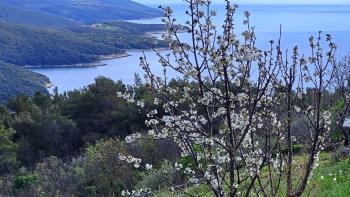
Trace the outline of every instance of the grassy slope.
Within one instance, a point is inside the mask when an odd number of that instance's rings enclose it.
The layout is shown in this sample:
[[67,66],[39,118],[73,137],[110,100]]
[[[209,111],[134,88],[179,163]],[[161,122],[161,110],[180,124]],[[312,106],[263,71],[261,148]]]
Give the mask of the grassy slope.
[[[302,196],[323,197],[350,197],[350,158],[340,161],[334,161],[331,154],[327,153],[321,153],[320,156],[319,166],[314,170],[313,175],[305,192]],[[195,196],[199,195],[202,197],[209,197],[213,196],[213,195],[208,187],[202,185],[194,187],[190,187],[187,191]],[[169,191],[165,191],[157,193],[153,196],[158,197],[170,197],[181,196],[183,195],[174,194]],[[300,156],[300,155],[295,158],[296,164],[304,164],[308,158],[305,156]],[[285,197],[286,182],[284,179],[281,183],[281,190],[278,196]],[[303,165],[302,168],[294,169],[294,174],[296,176],[303,175],[295,173],[296,172],[302,172]],[[294,186],[299,178],[295,176],[294,184]]]
[[49,79],[45,76],[35,73],[23,68],[16,66],[7,64],[0,61],[0,103],[4,102],[9,98],[15,96],[19,94],[23,94],[32,95],[38,92],[48,93],[44,85],[49,82]]
[[333,161],[332,156],[328,154],[321,154],[321,165],[314,171],[314,175],[311,183],[311,187],[316,188],[310,193],[314,196],[325,197],[346,197],[350,196],[350,158],[342,161],[337,162]]

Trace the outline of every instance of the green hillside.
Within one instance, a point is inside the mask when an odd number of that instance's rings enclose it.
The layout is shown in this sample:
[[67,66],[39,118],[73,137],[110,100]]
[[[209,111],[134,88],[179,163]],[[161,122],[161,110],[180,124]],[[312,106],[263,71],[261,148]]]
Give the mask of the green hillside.
[[29,25],[35,26],[48,27],[60,28],[75,25],[75,22],[68,20],[68,19],[43,12],[37,11],[33,11],[20,8],[17,6],[15,6],[3,3],[0,3],[0,21],[4,21],[9,23],[13,23]]
[[[161,25],[143,25],[124,22],[115,22],[119,19],[134,19],[161,16],[159,11],[128,0],[2,0],[0,3],[0,103],[4,103],[9,98],[21,94],[25,94],[30,96],[38,92],[48,93],[44,85],[49,82],[49,78],[17,66],[48,66],[67,65],[93,62],[99,59],[103,55],[109,55],[123,52],[127,49],[143,49],[151,47],[147,43],[154,42],[154,38],[145,35],[146,32],[163,30],[165,28]],[[165,42],[160,41],[160,46],[165,46]]]
[[0,103],[3,103],[9,99],[7,98],[13,97],[20,94],[33,95],[37,92],[49,93],[44,86],[45,84],[49,83],[49,79],[47,77],[37,73],[35,73],[23,68],[5,63],[0,61]]
[[3,3],[7,3],[15,6],[19,8],[26,8],[24,9],[39,11],[63,17],[77,21],[89,23],[111,21],[125,19],[138,19],[142,18],[157,17],[162,15],[160,11],[129,0],[44,0],[2,0]]
[[[16,65],[44,66],[88,63],[96,61],[102,55],[109,55],[122,52],[126,49],[144,49],[149,47],[145,40],[151,40],[155,39],[144,35],[145,32],[162,30],[165,28],[160,25],[141,25],[124,22],[114,22],[118,19],[132,19],[159,16],[160,12],[158,10],[127,0],[44,0],[2,0],[0,3],[0,60]],[[88,25],[95,22],[102,23],[102,25]]]
[[97,60],[100,55],[108,55],[121,52],[125,49],[142,48],[150,48],[145,39],[153,40],[155,39],[144,36],[145,31],[155,31],[163,29],[163,25],[156,25],[149,27],[142,25],[137,25],[132,23],[120,22],[113,23],[113,28],[109,29],[85,27],[72,27],[68,29],[57,30],[31,27],[0,22],[0,60],[9,63],[17,65],[58,65],[82,63],[88,63]]

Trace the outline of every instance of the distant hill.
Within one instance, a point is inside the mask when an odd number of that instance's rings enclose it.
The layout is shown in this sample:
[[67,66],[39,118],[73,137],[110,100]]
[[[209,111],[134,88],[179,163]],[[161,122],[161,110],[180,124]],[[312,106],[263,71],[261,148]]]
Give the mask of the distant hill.
[[20,94],[33,95],[37,92],[48,93],[45,87],[44,88],[45,84],[49,83],[49,79],[47,77],[37,73],[35,73],[23,68],[5,63],[0,61],[0,103],[5,103],[9,98]]
[[[164,29],[164,25],[154,25],[150,26],[123,22],[115,22],[112,24],[102,24],[96,27],[72,27],[64,29],[51,29],[34,27],[0,22],[0,60],[9,63],[22,66],[25,65],[39,66],[62,65],[84,63],[89,63],[97,60],[99,56],[123,52],[124,49],[144,49],[150,47],[145,40],[151,42],[155,39],[143,35],[148,31],[159,31]],[[165,46],[165,42],[160,42],[160,46]]]
[[71,21],[63,17],[58,16],[43,12],[39,11],[26,10],[17,6],[11,5],[4,3],[0,3],[0,21],[4,21],[10,23],[14,23],[35,26],[60,28],[69,26],[76,25],[76,22]]
[[140,25],[123,22],[116,22],[117,19],[129,19],[159,16],[159,11],[129,0],[0,0],[0,60],[9,63],[17,65],[43,66],[80,64],[94,62],[102,55],[109,55],[122,52],[126,49],[141,49],[150,48],[144,40],[155,40],[144,35],[145,32],[163,30],[165,27],[158,25]]
[[[18,66],[49,66],[66,65],[95,62],[102,55],[109,55],[122,52],[126,49],[143,49],[151,47],[146,43],[154,42],[155,38],[145,35],[146,32],[164,30],[164,26],[160,25],[142,25],[124,22],[115,22],[121,19],[136,19],[161,16],[161,12],[155,9],[127,0],[0,0],[0,103],[5,102],[8,98],[21,94],[32,95],[37,92],[49,93],[43,85],[49,83],[49,79],[42,75],[30,71]],[[159,40],[159,46],[166,46],[165,42]]]
[[88,23],[102,22],[119,20],[136,19],[154,17],[162,16],[159,10],[145,6],[141,4],[128,0],[1,0],[2,3],[10,4],[19,8],[25,8],[23,9],[38,11],[51,14],[52,15],[63,17],[76,21]]

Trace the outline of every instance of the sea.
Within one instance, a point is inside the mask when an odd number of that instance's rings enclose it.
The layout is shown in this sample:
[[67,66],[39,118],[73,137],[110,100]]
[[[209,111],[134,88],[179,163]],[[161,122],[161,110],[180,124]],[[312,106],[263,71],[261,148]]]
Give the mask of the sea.
[[[313,5],[308,6],[304,5],[246,5],[244,6],[239,6],[235,16],[236,23],[235,27],[237,36],[245,29],[243,24],[244,16],[244,12],[247,11],[251,12],[250,23],[255,29],[257,36],[257,44],[261,49],[265,50],[269,48],[269,41],[272,40],[278,41],[279,37],[280,26],[282,26],[282,36],[281,38],[283,50],[287,50],[291,51],[297,45],[301,54],[310,54],[308,37],[312,36],[317,37],[319,30],[324,35],[331,34],[337,46],[336,56],[339,60],[350,52],[350,6]],[[158,62],[158,58],[153,51],[147,50],[143,51],[137,50],[130,50],[128,57],[105,60],[100,63],[106,66],[79,68],[41,68],[31,69],[35,72],[43,74],[49,77],[54,86],[61,92],[77,89],[81,89],[93,83],[96,77],[102,76],[110,78],[116,81],[121,80],[127,84],[134,84],[135,73],[143,77],[143,72],[139,65],[139,57],[145,55],[152,68],[153,72],[160,75],[162,72],[162,68]],[[189,19],[185,13],[188,6],[179,4],[177,5],[170,5],[174,11],[174,16],[179,24],[183,24]],[[214,20],[215,25],[219,27],[223,24],[225,13],[225,5],[214,5],[210,8],[218,13]],[[129,22],[148,24],[161,24],[161,18],[152,18],[154,19],[134,20]],[[190,34],[182,33],[180,38],[187,43],[190,39]],[[169,76],[174,78],[178,77],[175,73],[169,72]]]

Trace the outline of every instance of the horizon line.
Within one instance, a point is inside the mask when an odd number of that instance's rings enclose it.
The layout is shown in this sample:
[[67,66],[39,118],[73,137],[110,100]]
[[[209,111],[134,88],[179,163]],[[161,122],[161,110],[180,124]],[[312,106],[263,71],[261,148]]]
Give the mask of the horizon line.
[[[350,3],[335,3],[337,4],[331,3],[321,3],[317,4],[299,3],[238,3],[237,5],[248,5],[265,6],[350,6]],[[166,3],[162,5],[185,5],[186,3],[177,2],[175,3]],[[156,5],[158,6],[162,4],[154,3],[144,3],[144,5]],[[211,5],[225,5],[225,3],[214,3]]]

